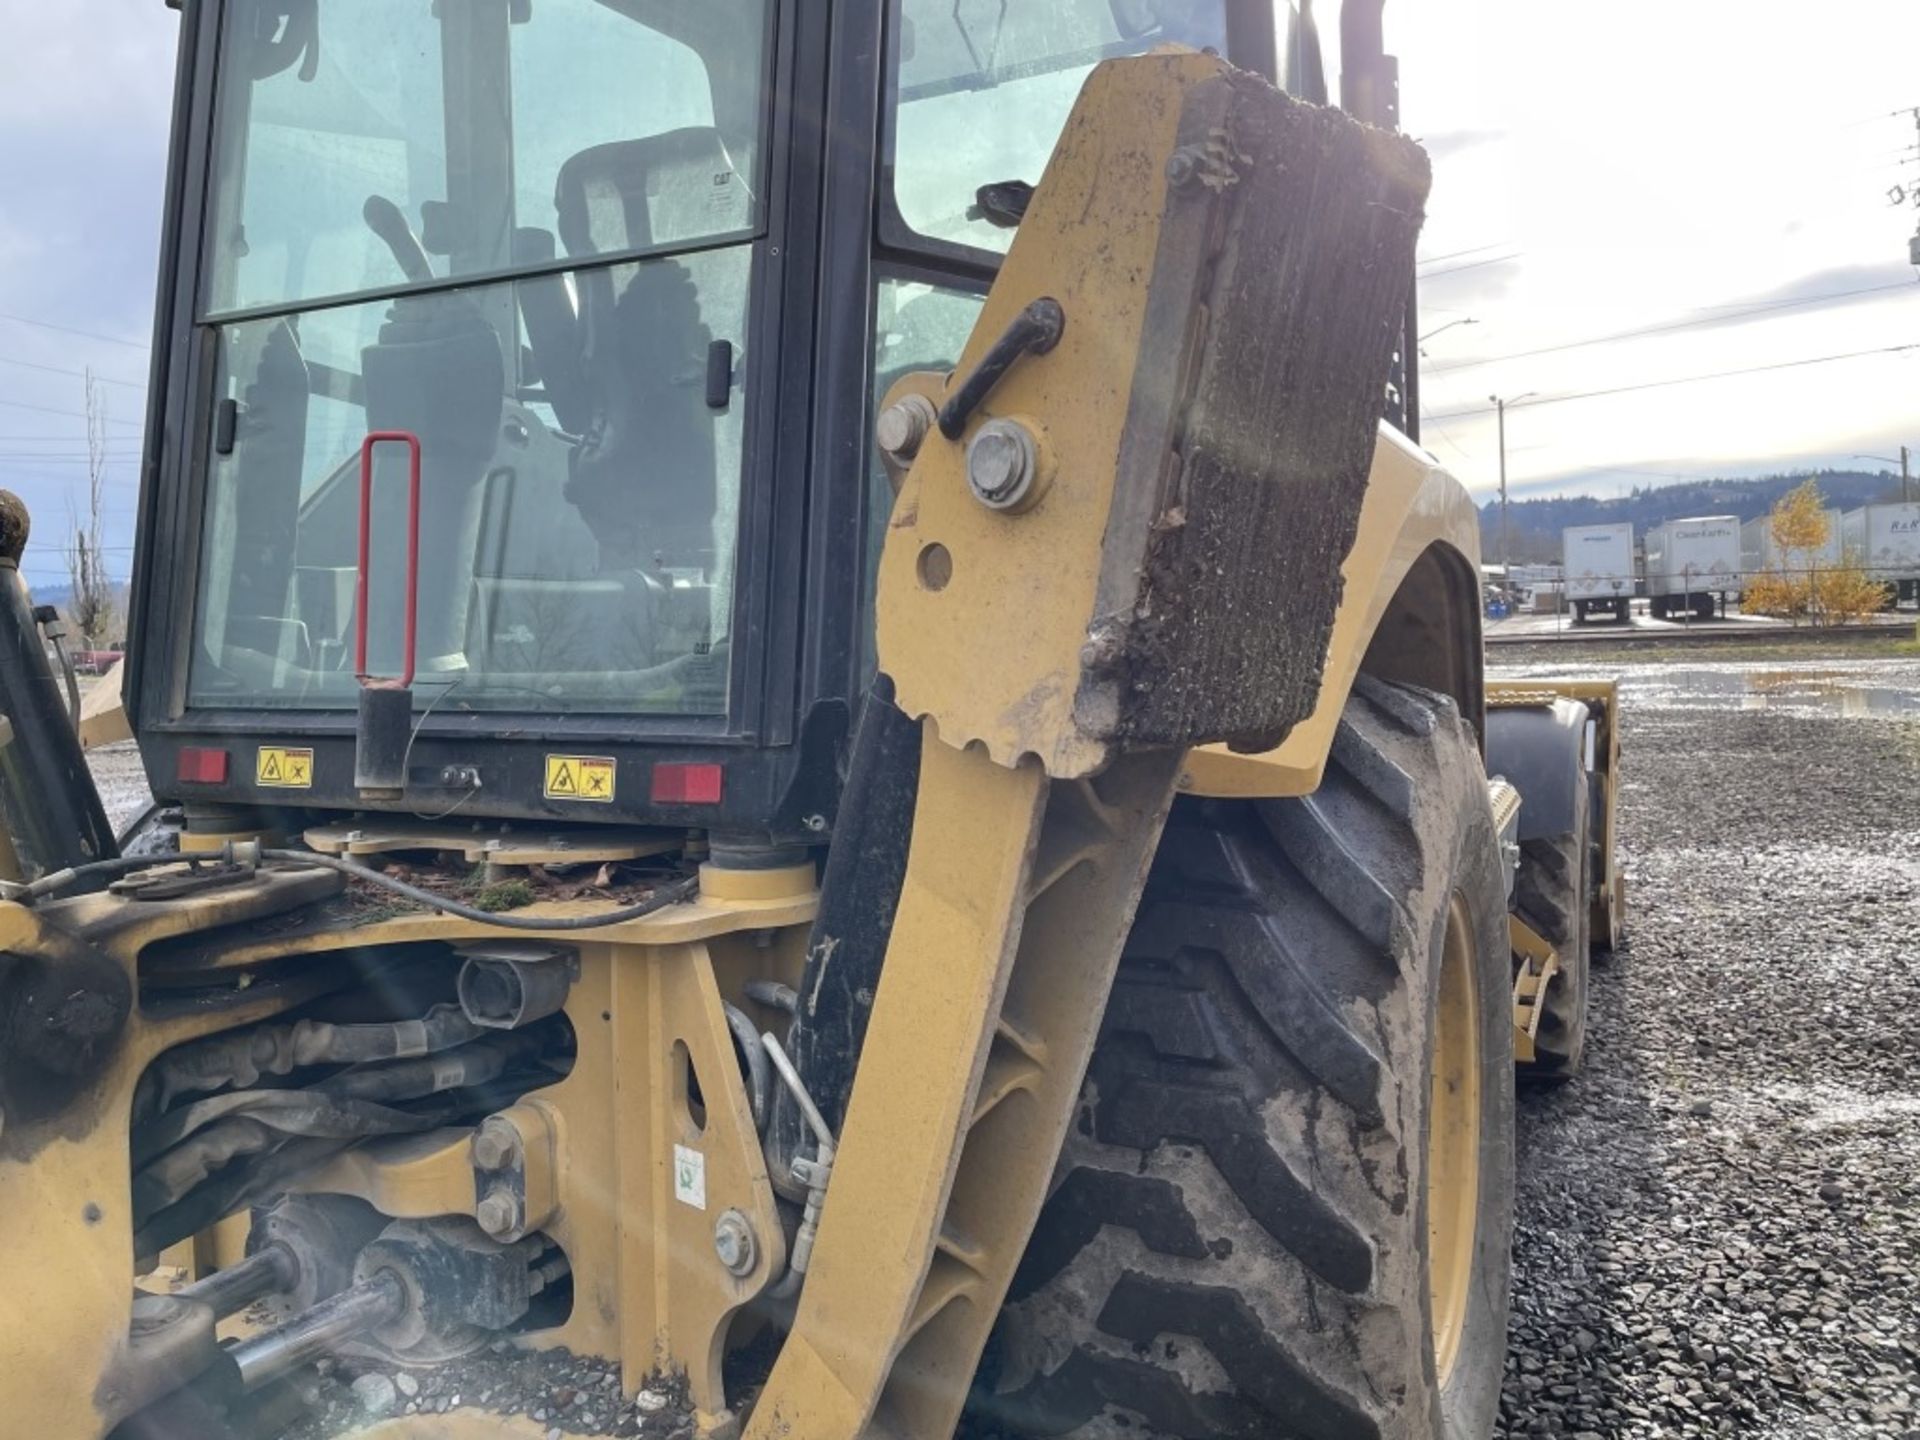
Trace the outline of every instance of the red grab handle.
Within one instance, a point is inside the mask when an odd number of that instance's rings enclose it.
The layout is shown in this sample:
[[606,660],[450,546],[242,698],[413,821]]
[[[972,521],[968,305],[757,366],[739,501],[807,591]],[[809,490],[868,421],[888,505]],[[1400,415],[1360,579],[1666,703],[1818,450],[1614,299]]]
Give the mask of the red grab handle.
[[[365,436],[361,449],[356,596],[356,677],[362,685],[379,688],[406,688],[413,681],[416,665],[417,616],[422,460],[421,442],[414,433],[403,431],[375,431]],[[403,674],[396,678],[369,677],[367,655],[371,501],[374,449],[380,443],[405,443],[410,454]]]

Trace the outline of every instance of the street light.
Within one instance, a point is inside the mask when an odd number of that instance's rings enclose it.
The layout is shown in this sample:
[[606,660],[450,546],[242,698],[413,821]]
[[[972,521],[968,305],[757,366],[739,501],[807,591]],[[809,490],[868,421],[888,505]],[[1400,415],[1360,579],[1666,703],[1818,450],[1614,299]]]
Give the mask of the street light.
[[1510,587],[1510,534],[1508,526],[1508,508],[1504,414],[1507,406],[1532,397],[1540,393],[1529,391],[1517,396],[1505,397],[1490,395],[1489,400],[1496,408],[1498,423],[1500,526],[1500,542],[1503,585]]
[[1903,504],[1909,500],[1909,447],[1902,444],[1897,462],[1894,457],[1865,454],[1856,454],[1851,458],[1860,458],[1883,462],[1889,464],[1898,463],[1901,474]]
[[[1447,322],[1418,337],[1417,345],[1422,346],[1429,340],[1441,333],[1456,326],[1476,324],[1480,322],[1474,317],[1465,317]],[[1423,349],[1421,353],[1424,357],[1425,353]]]

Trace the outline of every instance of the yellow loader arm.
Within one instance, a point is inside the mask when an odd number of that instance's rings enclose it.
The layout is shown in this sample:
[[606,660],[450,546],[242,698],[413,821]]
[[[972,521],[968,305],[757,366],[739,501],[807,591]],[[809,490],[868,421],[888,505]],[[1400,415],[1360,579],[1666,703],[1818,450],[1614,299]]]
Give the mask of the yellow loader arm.
[[[892,516],[881,566],[880,661],[924,736],[909,865],[799,1316],[753,1418],[750,1436],[942,1435],[950,1431],[1047,1187],[1136,902],[1189,746],[1211,742],[1268,750],[1312,711],[1373,454],[1378,406],[1402,295],[1386,277],[1404,274],[1426,185],[1425,159],[1410,144],[1296,102],[1206,56],[1162,55],[1101,65],[1085,87],[970,341],[946,387],[917,382],[893,433],[924,435]],[[1008,362],[1009,340],[1032,332],[1050,326]]]

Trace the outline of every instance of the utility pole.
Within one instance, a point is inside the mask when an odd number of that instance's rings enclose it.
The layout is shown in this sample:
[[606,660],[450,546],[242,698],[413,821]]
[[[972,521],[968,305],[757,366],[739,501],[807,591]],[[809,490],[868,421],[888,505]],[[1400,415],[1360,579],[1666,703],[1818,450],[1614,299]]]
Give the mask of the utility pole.
[[1497,414],[1499,470],[1500,542],[1503,587],[1510,587],[1510,542],[1505,443],[1504,416],[1506,402],[1498,396],[1493,396]]
[[[1920,182],[1895,183],[1887,192],[1887,198],[1890,204],[1897,207],[1911,204],[1920,210]],[[1920,160],[1920,105],[1908,110],[1914,122],[1916,133],[1916,144],[1906,148],[1905,154]],[[1909,240],[1909,262],[1920,268],[1920,224],[1916,224],[1916,233]],[[1896,116],[1903,112],[1890,112]]]
[[1521,395],[1507,398],[1496,395],[1488,396],[1496,409],[1498,434],[1500,529],[1500,554],[1503,587],[1510,590],[1511,582],[1510,540],[1504,418],[1506,406],[1534,396],[1539,392],[1525,392]]

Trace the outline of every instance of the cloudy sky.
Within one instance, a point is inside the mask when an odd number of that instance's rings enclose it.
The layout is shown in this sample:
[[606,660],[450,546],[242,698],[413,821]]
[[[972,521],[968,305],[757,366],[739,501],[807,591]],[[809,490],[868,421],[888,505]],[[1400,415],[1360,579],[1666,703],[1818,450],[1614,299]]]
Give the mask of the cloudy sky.
[[[1388,1],[1403,75],[1403,121],[1434,153],[1437,179],[1422,247],[1426,443],[1483,497],[1498,471],[1490,393],[1542,399],[1648,385],[1618,395],[1523,405],[1508,410],[1509,483],[1531,492],[1567,488],[1606,493],[1673,475],[1755,473],[1828,463],[1879,468],[1850,456],[1920,444],[1920,349],[1798,364],[1920,342],[1920,287],[1906,250],[1920,211],[1890,207],[1885,191],[1903,178],[1920,181],[1912,117],[1890,113],[1920,104],[1920,7],[1909,0],[1829,0],[1816,7],[1755,0],[1620,0],[1579,6],[1547,0]],[[1782,368],[1682,385],[1663,382],[1765,366]],[[1655,331],[1634,339],[1586,343],[1632,331]]]
[[148,356],[177,17],[158,0],[0,0],[8,43],[0,48],[0,309],[0,484],[21,493],[37,520],[27,557],[28,580],[38,585],[65,583],[60,543],[70,495],[78,505],[85,482],[85,370],[95,371],[108,419],[109,562],[119,576],[128,568]]
[[[1920,103],[1920,5],[1910,0],[1827,0],[1820,7],[1737,0],[1388,0],[1390,43],[1402,58],[1404,122],[1434,153],[1437,180],[1423,247],[1426,443],[1483,498],[1493,489],[1497,458],[1488,394],[1537,395],[1508,411],[1510,477],[1516,491],[1615,490],[1677,476],[1771,472],[1920,444],[1920,348],[1920,294],[1906,249],[1920,212],[1887,204],[1888,186],[1919,178],[1912,119],[1894,113]],[[93,369],[109,415],[109,560],[122,572],[128,560],[177,16],[158,0],[0,0],[10,42],[0,54],[0,484],[20,490],[40,520],[42,542],[29,550],[29,578],[44,585],[64,580],[57,535],[84,480],[84,370]],[[1756,373],[1670,385],[1735,369]]]

